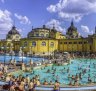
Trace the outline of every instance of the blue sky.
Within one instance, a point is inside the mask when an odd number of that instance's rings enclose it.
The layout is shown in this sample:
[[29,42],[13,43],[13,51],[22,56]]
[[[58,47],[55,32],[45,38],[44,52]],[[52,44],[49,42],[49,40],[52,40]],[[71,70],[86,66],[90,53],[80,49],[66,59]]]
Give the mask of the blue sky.
[[76,27],[77,27],[78,31],[81,35],[85,37],[86,36],[90,34],[93,34],[95,30],[96,22],[96,0],[0,0],[0,38],[6,38],[6,35],[7,33],[11,28],[15,20],[15,25],[22,36],[22,37],[26,37],[29,31],[31,31],[33,25],[34,28],[38,27],[42,27],[43,24],[46,24],[47,26],[48,27],[52,27],[54,23],[55,25],[57,30],[60,31],[65,34],[67,29],[70,25],[71,20],[73,20]]

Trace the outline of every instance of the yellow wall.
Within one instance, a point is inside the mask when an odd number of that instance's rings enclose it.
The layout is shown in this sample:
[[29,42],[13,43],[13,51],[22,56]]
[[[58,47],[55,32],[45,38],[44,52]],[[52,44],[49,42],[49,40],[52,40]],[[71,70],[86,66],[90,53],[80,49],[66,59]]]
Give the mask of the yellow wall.
[[93,39],[93,48],[92,48],[94,53],[95,51],[96,53],[96,37],[94,38]]
[[63,36],[61,32],[57,32],[56,35],[56,39],[65,39],[66,37],[64,35]]
[[[10,51],[9,50],[19,51],[20,49],[20,47],[22,47],[24,52],[29,53],[27,52],[37,53],[41,54],[39,53],[46,53],[50,52],[49,53],[54,51],[56,50],[60,51],[64,52],[62,51],[73,52],[77,52],[75,51],[84,52],[96,52],[96,37],[91,37],[93,38],[86,38],[70,39],[50,39],[46,38],[48,39],[44,38],[46,39],[42,38],[43,39],[39,38],[35,38],[31,39],[26,38],[22,39],[19,41],[8,41],[6,40],[0,41],[0,48],[5,46],[10,48],[6,48],[6,50]],[[32,42],[36,41],[34,42],[36,42],[36,46],[32,46]],[[46,46],[42,46],[42,42],[45,42],[46,44]],[[54,46],[53,47],[49,45],[52,43],[54,43]],[[25,45],[25,41],[27,44],[28,45]]]
[[[23,51],[27,52],[31,52],[34,53],[32,52],[37,53],[46,53],[51,52],[55,50],[58,50],[58,40],[50,39],[21,39],[21,45],[25,46],[24,45],[24,42],[27,42],[27,47],[26,45],[23,49]],[[36,46],[32,46],[32,42],[36,42]],[[46,44],[46,46],[42,46],[42,42],[45,42]],[[54,44],[53,48],[50,44],[51,44],[52,41]]]
[[[93,50],[93,45],[94,44],[94,48],[95,48],[96,48],[96,44],[96,40],[95,38],[93,43],[93,44],[91,44],[88,42],[88,39],[84,39],[80,38],[81,39],[65,39],[59,40],[59,44],[58,42],[59,46],[58,44],[59,48],[58,46],[59,51],[63,51],[74,52],[78,51],[81,52],[93,52],[94,49]],[[95,51],[96,53],[96,49],[95,49]],[[91,45],[91,49],[90,48]]]

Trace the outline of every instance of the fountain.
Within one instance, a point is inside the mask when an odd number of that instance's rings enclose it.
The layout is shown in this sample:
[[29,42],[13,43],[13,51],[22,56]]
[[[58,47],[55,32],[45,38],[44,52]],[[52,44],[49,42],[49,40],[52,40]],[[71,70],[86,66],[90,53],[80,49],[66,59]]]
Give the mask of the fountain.
[[23,52],[20,46],[19,56],[22,56],[22,52]]
[[27,58],[25,57],[24,56],[24,52],[23,52],[21,47],[20,46],[19,57],[20,58]]

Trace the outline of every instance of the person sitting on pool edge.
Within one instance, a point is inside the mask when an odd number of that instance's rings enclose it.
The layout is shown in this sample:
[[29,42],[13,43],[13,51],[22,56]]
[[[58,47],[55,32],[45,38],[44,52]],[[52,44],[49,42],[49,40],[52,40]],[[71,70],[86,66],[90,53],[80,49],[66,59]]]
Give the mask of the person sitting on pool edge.
[[25,65],[26,64],[22,63],[22,70],[25,71]]
[[48,85],[48,82],[45,80],[43,84],[44,85]]
[[61,91],[59,90],[60,84],[56,79],[54,86],[54,90],[52,91]]
[[49,85],[54,85],[51,80],[49,83]]
[[33,91],[34,84],[32,78],[28,86],[29,87],[29,91]]
[[69,84],[69,86],[73,86],[72,81],[70,81]]

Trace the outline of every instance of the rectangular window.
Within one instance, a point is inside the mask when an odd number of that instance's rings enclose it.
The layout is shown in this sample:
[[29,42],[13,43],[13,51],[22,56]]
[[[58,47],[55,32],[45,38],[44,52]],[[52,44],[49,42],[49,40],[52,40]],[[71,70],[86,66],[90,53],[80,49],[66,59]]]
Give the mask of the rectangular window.
[[79,44],[82,44],[82,42],[79,42]]
[[62,42],[59,43],[62,44]]
[[64,44],[67,44],[67,42],[64,42]]
[[69,42],[69,44],[72,44],[72,42]]
[[77,42],[74,42],[74,44],[77,44]]
[[87,44],[87,42],[84,42],[84,44]]

